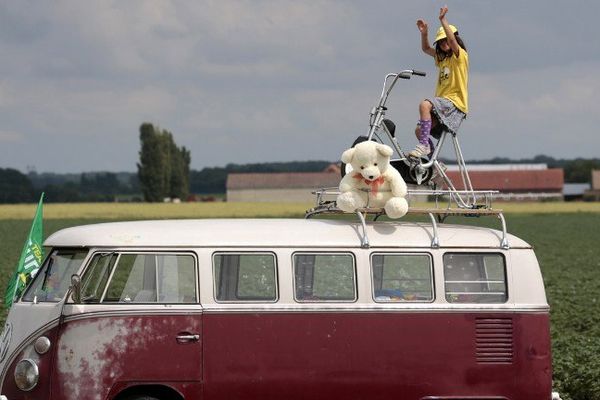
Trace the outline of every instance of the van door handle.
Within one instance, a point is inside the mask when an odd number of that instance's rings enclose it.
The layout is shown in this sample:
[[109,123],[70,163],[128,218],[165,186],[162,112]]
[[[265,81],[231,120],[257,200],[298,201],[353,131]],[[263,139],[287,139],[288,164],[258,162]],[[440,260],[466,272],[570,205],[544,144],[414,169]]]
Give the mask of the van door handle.
[[200,339],[200,335],[198,334],[181,334],[176,337],[176,338],[178,342],[188,342],[197,341]]

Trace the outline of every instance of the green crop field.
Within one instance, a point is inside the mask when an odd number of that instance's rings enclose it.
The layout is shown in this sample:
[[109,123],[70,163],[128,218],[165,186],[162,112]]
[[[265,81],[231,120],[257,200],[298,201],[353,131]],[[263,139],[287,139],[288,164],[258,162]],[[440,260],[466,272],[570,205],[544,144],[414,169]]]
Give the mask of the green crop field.
[[[554,384],[565,400],[600,400],[600,203],[555,203],[546,203],[499,204],[505,210],[509,232],[522,238],[533,245],[540,262],[551,309],[551,326],[554,366]],[[301,217],[310,204],[274,205],[243,203],[201,203],[197,204],[137,204],[133,205],[107,204],[45,205],[44,231],[46,236],[59,229],[70,226],[112,220],[163,218],[252,217]],[[31,205],[0,206],[0,240],[3,256],[0,260],[0,293],[4,292],[8,277],[12,274],[31,222],[35,206]],[[499,222],[493,218],[453,218],[447,222],[456,223],[474,223],[499,228]]]

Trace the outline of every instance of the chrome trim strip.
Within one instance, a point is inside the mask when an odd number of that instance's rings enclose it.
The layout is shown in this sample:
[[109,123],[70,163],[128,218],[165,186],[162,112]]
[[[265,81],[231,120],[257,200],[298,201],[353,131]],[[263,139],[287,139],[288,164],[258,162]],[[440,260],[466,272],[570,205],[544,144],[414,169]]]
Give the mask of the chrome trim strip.
[[549,307],[529,308],[500,308],[496,309],[484,308],[463,308],[459,309],[437,308],[390,308],[382,307],[360,308],[305,308],[282,307],[280,308],[267,308],[263,309],[249,308],[241,308],[213,309],[207,308],[202,311],[206,314],[247,313],[310,313],[407,313],[446,313],[450,314],[465,313],[491,314],[502,313],[507,313],[511,314],[520,313],[544,314],[549,313]]
[[115,311],[105,311],[89,312],[71,315],[63,319],[63,322],[68,322],[92,318],[97,318],[117,316],[154,316],[167,314],[171,316],[201,315],[205,312],[201,310],[197,311],[179,310],[178,311],[166,310],[162,311],[156,310],[149,311],[145,310],[130,310]]

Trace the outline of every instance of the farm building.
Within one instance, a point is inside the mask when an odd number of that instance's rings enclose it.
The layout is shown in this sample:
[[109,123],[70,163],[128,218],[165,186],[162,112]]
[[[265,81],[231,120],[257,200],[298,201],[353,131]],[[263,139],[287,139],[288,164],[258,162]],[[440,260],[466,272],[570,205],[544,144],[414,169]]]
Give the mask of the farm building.
[[582,200],[586,192],[590,190],[590,183],[564,183],[563,194],[565,201],[573,201]]
[[334,163],[323,172],[273,173],[232,173],[228,175],[226,184],[227,196],[227,201],[234,202],[314,202],[315,197],[311,194],[313,190],[324,187],[338,187],[340,179],[340,170]]
[[[562,168],[547,168],[546,164],[500,164],[492,165],[478,164],[468,166],[469,174],[473,188],[477,190],[496,190],[500,192],[500,197],[507,199],[521,199],[563,198],[564,172]],[[446,172],[458,190],[463,188],[461,177],[457,167],[449,166]]]
[[[341,177],[338,166],[332,165],[326,171],[313,173],[233,173],[228,175],[227,182],[227,200],[235,202],[312,202],[315,198],[310,191],[324,187],[338,187]],[[563,198],[564,174],[562,169],[548,169],[545,164],[507,164],[505,165],[474,165],[469,167],[469,173],[473,186],[477,190],[497,190],[501,192],[503,197],[507,199],[516,199]],[[459,190],[462,186],[460,174],[455,166],[449,165],[447,173]]]

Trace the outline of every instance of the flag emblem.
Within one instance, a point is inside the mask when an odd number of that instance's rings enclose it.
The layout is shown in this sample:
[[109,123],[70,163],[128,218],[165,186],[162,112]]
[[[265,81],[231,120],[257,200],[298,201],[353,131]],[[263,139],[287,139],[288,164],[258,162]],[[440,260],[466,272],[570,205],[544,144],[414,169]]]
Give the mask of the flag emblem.
[[8,309],[13,302],[22,292],[27,284],[37,273],[41,266],[43,259],[43,249],[42,245],[43,239],[43,228],[42,224],[43,212],[43,199],[44,195],[42,192],[35,214],[29,234],[22,251],[14,276],[10,279],[5,298],[5,304]]

